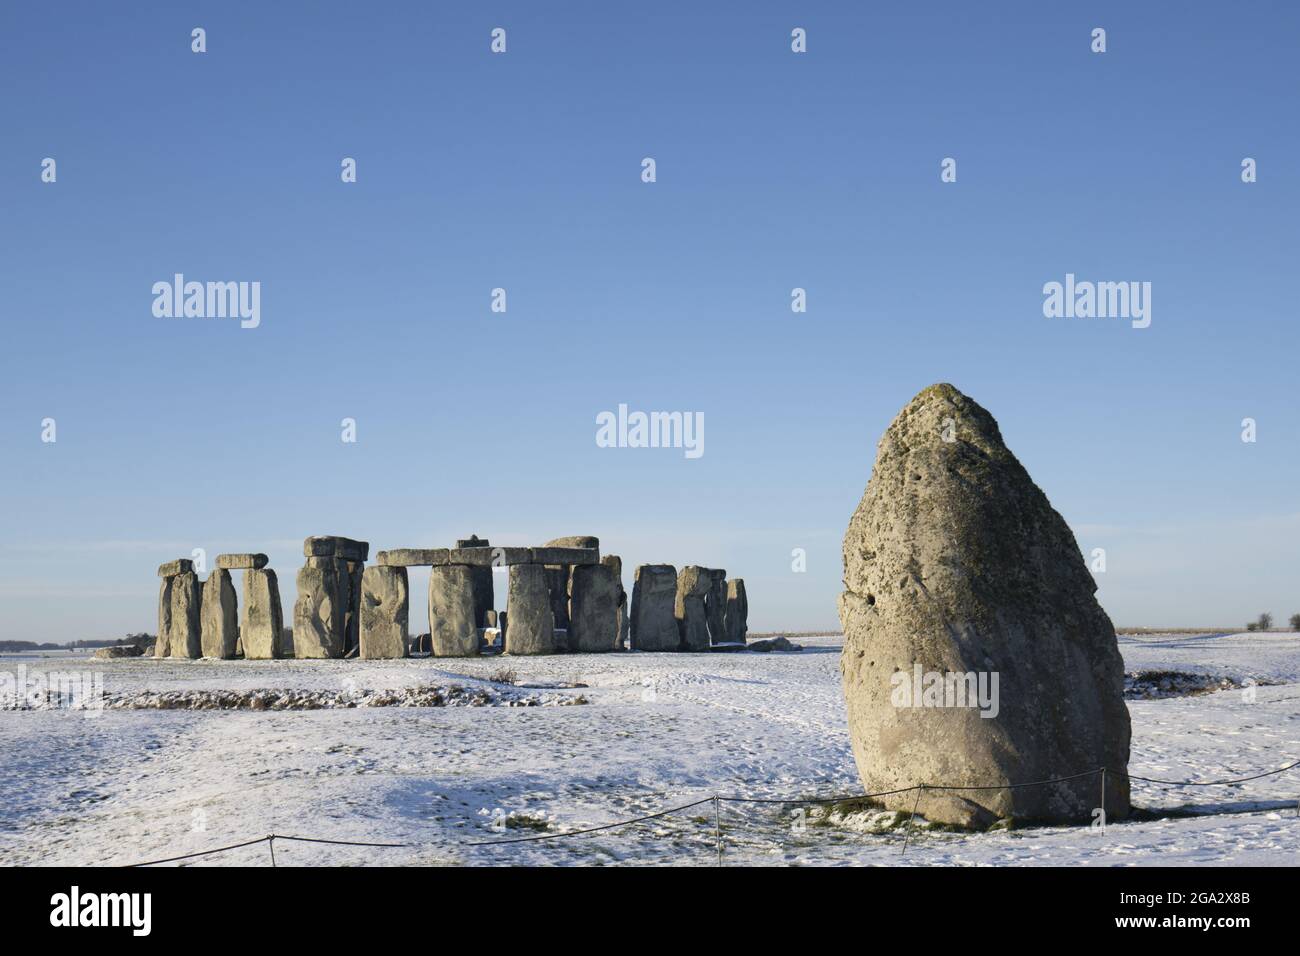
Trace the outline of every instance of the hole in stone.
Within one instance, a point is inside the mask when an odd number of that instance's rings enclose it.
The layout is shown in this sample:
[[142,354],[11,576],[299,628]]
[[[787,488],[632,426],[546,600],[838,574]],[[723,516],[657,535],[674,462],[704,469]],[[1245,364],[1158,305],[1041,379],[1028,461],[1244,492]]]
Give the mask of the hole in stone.
[[874,606],[875,602],[875,598],[873,594],[868,594],[866,598],[867,604]]

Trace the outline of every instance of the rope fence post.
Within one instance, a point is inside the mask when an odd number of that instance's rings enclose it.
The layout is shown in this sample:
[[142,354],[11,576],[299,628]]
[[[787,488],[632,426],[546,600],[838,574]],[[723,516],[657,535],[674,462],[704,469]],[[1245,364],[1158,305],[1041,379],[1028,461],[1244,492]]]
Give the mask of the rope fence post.
[[715,794],[713,800],[715,812],[715,835],[717,847],[717,866],[722,868],[723,862],[723,852],[722,833],[720,825],[720,798]]
[[266,839],[267,840],[270,852],[271,864],[273,868],[276,868],[276,862],[274,850],[274,843],[275,835],[270,833]]
[[1104,765],[1100,770],[1101,792],[1100,804],[1103,833],[1107,822],[1106,811],[1106,769]]
[[917,794],[913,809],[905,832],[905,837],[901,853],[900,855],[905,855],[919,805],[922,792],[927,788],[925,784],[917,786]]

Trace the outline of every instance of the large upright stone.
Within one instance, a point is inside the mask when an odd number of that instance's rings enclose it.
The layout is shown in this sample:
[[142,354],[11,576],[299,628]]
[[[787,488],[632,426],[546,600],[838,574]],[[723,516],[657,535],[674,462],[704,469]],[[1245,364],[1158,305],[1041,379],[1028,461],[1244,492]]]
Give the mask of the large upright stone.
[[609,652],[616,649],[618,638],[618,616],[621,587],[613,568],[603,564],[575,567],[572,574],[570,603],[571,617],[567,640],[567,650],[577,653]]
[[[457,539],[457,550],[450,553],[448,559],[451,563],[464,563],[471,566],[472,587],[474,599],[474,623],[476,628],[486,627],[487,612],[494,608],[493,556],[489,541],[472,534],[469,539]],[[476,560],[476,554],[457,554],[466,551],[482,553],[483,557]],[[510,549],[522,551],[525,549]]]
[[[160,590],[159,634],[155,646],[155,657],[196,659],[202,656],[201,623],[202,592],[198,577],[193,571],[186,570],[164,576]],[[193,566],[186,559],[181,566]]]
[[477,656],[479,648],[475,573],[477,569],[462,565],[444,565],[431,567],[428,594],[428,611],[433,656],[441,657]]
[[244,572],[243,589],[243,607],[244,615],[240,630],[240,637],[245,659],[274,659],[282,656],[281,634],[283,623],[281,602],[276,572],[269,568],[259,569],[249,569]]
[[[1005,444],[990,413],[946,383],[922,390],[895,419],[880,441],[873,475],[846,531],[840,615],[845,634],[841,665],[852,747],[865,791],[879,792],[922,784],[991,787],[1083,775],[1057,783],[1013,789],[920,792],[919,812],[934,822],[981,827],[999,818],[1052,822],[1087,822],[1100,804],[1100,768],[1107,767],[1105,807],[1109,820],[1127,815],[1130,724],[1123,698],[1123,668],[1112,623],[1094,598],[1095,587],[1071,531]],[[918,798],[916,792],[881,798],[886,807],[910,811]]]
[[571,567],[563,565],[545,565],[544,569],[554,624],[556,629],[568,629],[570,625],[569,614],[569,591]]
[[746,643],[748,606],[744,580],[739,578],[727,580],[727,592],[724,625],[725,638],[728,643]]
[[[332,556],[308,557],[296,576],[297,594],[293,615],[293,636],[295,657],[305,659],[340,658],[344,652],[345,635],[346,585],[339,582],[340,563]],[[342,562],[345,574],[347,564]]]
[[339,575],[340,591],[346,589],[346,593],[342,594],[344,643],[343,648],[343,657],[355,656],[359,649],[359,641],[362,577],[364,569],[364,563],[360,561],[341,560],[336,558],[339,563]]
[[205,658],[229,659],[235,657],[238,638],[238,622],[236,593],[229,570],[219,567],[210,573],[202,588],[201,629],[201,653]]
[[678,576],[674,607],[674,615],[678,629],[681,650],[696,652],[708,650],[710,645],[708,623],[705,606],[705,597],[712,585],[710,569],[699,566],[685,566]]
[[618,590],[617,631],[616,649],[621,650],[627,649],[629,636],[630,618],[628,596],[622,581],[622,566],[621,557],[616,555],[606,555],[601,557],[601,563],[611,568],[617,582]]
[[373,566],[365,568],[361,580],[361,593],[359,647],[360,658],[368,659],[401,658],[408,656],[409,590],[407,568],[400,566]]
[[643,651],[674,651],[679,648],[680,637],[674,613],[677,584],[677,570],[671,565],[640,565],[635,572],[631,607],[630,640],[632,649]]
[[546,575],[544,567],[538,564],[521,564],[510,566],[508,596],[508,624],[504,648],[505,653],[513,655],[535,655],[556,653],[554,626]]
[[705,611],[710,643],[717,644],[726,643],[725,629],[726,588],[726,571],[722,569],[709,569],[710,585],[705,597]]

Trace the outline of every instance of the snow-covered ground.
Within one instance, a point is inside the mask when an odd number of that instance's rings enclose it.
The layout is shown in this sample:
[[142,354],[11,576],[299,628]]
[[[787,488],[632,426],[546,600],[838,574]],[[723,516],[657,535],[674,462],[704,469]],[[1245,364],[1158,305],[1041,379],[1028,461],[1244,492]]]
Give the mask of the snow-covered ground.
[[[109,700],[146,709],[0,711],[0,864],[129,864],[255,839],[271,832],[329,839],[412,844],[398,849],[275,842],[277,864],[717,864],[715,817],[711,803],[642,824],[569,838],[484,846],[470,844],[598,826],[721,795],[778,798],[849,794],[860,790],[848,740],[838,674],[839,637],[799,638],[806,650],[793,654],[623,654],[462,660],[218,662],[88,660],[85,654],[0,655],[0,673],[89,672],[101,674]],[[1113,824],[1102,833],[1085,828],[1042,828],[974,834],[913,831],[904,856],[902,830],[874,833],[807,822],[790,805],[722,803],[720,821],[727,864],[1016,864],[1095,865],[1300,863],[1299,769],[1237,786],[1190,789],[1134,783],[1134,803],[1148,809],[1186,808],[1215,815]],[[1277,768],[1300,758],[1300,634],[1235,634],[1120,637],[1128,670],[1172,670],[1279,683],[1198,696],[1129,702],[1134,732],[1130,773],[1156,778],[1216,780]],[[201,701],[272,689],[295,690],[295,695],[259,695],[295,709],[152,709],[157,700]],[[190,865],[267,864],[268,848],[263,844],[191,861]],[[444,706],[408,706],[454,684],[464,689]],[[488,681],[513,669],[515,685]]]

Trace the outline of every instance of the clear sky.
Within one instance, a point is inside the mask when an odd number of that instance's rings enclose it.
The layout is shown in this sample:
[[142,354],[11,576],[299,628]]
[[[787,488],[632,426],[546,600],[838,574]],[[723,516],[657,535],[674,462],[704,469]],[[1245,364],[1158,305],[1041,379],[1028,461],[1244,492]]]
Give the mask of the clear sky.
[[[745,3],[11,3],[0,8],[0,243],[4,348],[0,352],[0,638],[64,641],[156,629],[157,564],[192,551],[267,551],[280,575],[288,623],[304,536],[343,533],[381,547],[444,546],[472,532],[509,546],[591,533],[630,567],[650,561],[725,567],[748,582],[752,630],[834,627],[842,532],[869,476],[878,437],[913,393],[948,380],[993,412],[1010,446],[1075,530],[1082,550],[1107,549],[1099,598],[1119,625],[1240,623],[1266,609],[1281,619],[1300,609],[1300,425],[1297,421],[1300,7],[1292,3]],[[1043,285],[1065,278],[1152,282],[1152,324],[1043,317]],[[178,272],[193,280],[261,282],[261,322],[154,317],[152,286]],[[705,453],[596,446],[596,416],[619,407],[704,413]],[[424,578],[413,579],[412,630],[425,630]],[[489,52],[492,28],[507,29],[507,53]],[[1092,28],[1107,29],[1107,52],[1090,52]],[[191,53],[192,28],[207,30],[207,53]],[[357,183],[340,181],[342,158],[356,158]],[[807,289],[807,313],[791,312],[792,288]],[[792,28],[806,28],[808,52],[791,52]],[[957,182],[939,181],[944,157],[957,159]],[[1241,182],[1242,158],[1257,160],[1258,182]],[[507,290],[507,312],[491,312],[491,289]],[[655,158],[657,182],[642,183],[642,158]],[[1256,419],[1258,441],[1241,441],[1243,418]],[[57,160],[57,182],[41,182],[44,158]],[[356,419],[356,442],[341,441],[343,418]],[[793,549],[806,549],[807,571],[792,571]],[[56,420],[56,442],[41,441],[45,418]]]

